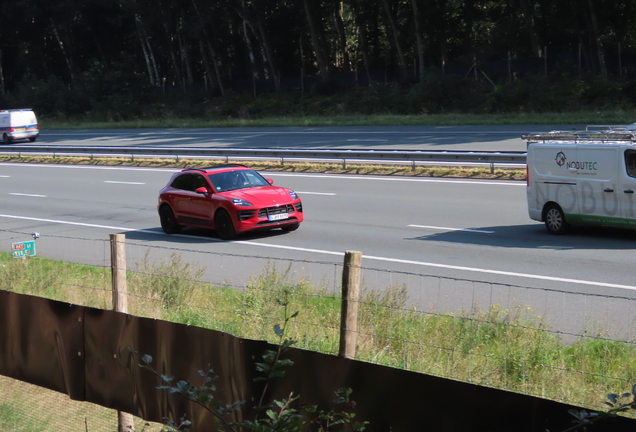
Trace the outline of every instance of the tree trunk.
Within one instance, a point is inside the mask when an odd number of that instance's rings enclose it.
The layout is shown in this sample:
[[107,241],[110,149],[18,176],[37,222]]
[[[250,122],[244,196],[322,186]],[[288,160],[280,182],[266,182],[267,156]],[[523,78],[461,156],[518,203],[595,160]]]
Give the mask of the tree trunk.
[[355,12],[356,22],[358,28],[360,49],[368,80],[369,86],[371,89],[375,89],[375,83],[370,72],[370,59],[368,46],[367,25],[366,18],[357,0],[352,0],[352,6]]
[[6,90],[5,83],[4,74],[2,66],[2,52],[0,49],[0,94],[4,95],[6,94]]
[[64,44],[58,32],[55,24],[52,18],[50,18],[51,28],[54,36],[62,53],[64,59],[68,69],[69,75],[71,82],[74,82],[74,75],[72,61],[68,54]]
[[539,40],[539,37],[535,27],[534,18],[534,14],[531,9],[528,0],[520,0],[520,4],[522,13],[524,17],[525,22],[526,30],[530,38],[531,47],[533,53],[536,58],[540,58],[542,55],[542,51]]
[[182,73],[177,60],[178,55],[173,48],[173,35],[170,30],[167,23],[167,19],[164,11],[162,2],[159,2],[159,8],[161,13],[162,23],[166,39],[166,44],[170,53],[170,57],[173,71],[174,69],[175,79],[177,85],[183,85],[185,91],[185,83],[182,79]]
[[351,69],[351,64],[349,55],[344,23],[342,17],[342,12],[343,2],[340,0],[336,0],[334,3],[335,9],[334,13],[339,40],[340,47],[343,57],[343,71],[348,73]]
[[259,75],[258,70],[259,69],[257,64],[256,59],[253,48],[252,43],[249,36],[248,29],[247,21],[243,19],[243,31],[246,44],[248,50],[248,54],[250,62],[252,66],[252,78],[258,79]]
[[392,12],[390,8],[387,0],[382,0],[388,17],[389,25],[398,57],[398,62],[402,77],[405,79],[408,78],[408,74],[407,67],[406,63],[399,40],[399,34]]
[[[224,87],[222,80],[222,75],[219,69],[220,62],[214,49],[211,43],[206,30],[203,24],[202,16],[195,1],[196,0],[192,0],[192,4],[201,24],[201,35],[203,36],[203,40],[200,39],[200,42],[204,43],[210,56],[211,60],[217,80],[218,86],[222,96],[226,95]],[[204,50],[202,47],[202,54],[204,54]]]
[[220,62],[216,53],[216,52],[206,35],[205,42],[207,45],[211,58],[217,79],[218,85],[222,96],[225,96],[225,91],[224,86],[222,80],[222,75],[219,66]]
[[464,6],[463,16],[464,18],[465,26],[463,38],[463,46],[466,53],[474,52],[473,33],[473,28],[475,9],[475,0],[467,0],[463,2]]
[[137,32],[140,42],[148,71],[150,83],[153,87],[154,86],[160,85],[160,80],[156,64],[150,43],[149,42],[147,36],[143,27],[143,24],[139,15],[135,13],[135,20]]
[[207,53],[205,49],[203,40],[199,38],[199,48],[205,71],[205,78],[206,88],[207,90],[207,85],[214,88],[214,70],[210,63]]
[[190,60],[188,54],[187,45],[184,40],[183,31],[183,21],[184,23],[183,16],[179,18],[178,39],[179,45],[179,49],[181,56],[181,61],[182,67],[185,71],[186,76],[187,84],[190,85],[194,82],[192,72],[190,65]]
[[256,26],[254,26],[250,18],[246,2],[245,0],[241,0],[241,9],[235,8],[235,9],[244,20],[247,21],[251,28],[258,28],[259,41],[261,45],[261,51],[264,56],[269,69],[270,73],[275,85],[276,91],[281,91],[281,86],[280,79],[275,60],[274,53],[272,46],[265,28],[262,15],[256,1],[252,1],[251,4],[255,14],[255,20]]
[[308,0],[303,0],[304,9],[306,14],[307,19],[310,33],[311,40],[318,65],[320,74],[324,78],[322,79],[327,79],[329,76],[329,69],[327,64],[325,58],[321,44],[319,35],[313,19]]
[[413,9],[415,28],[416,40],[417,44],[419,73],[419,81],[420,83],[424,82],[424,45],[421,28],[421,18],[417,4],[417,0],[411,0],[412,9]]
[[607,77],[607,69],[604,56],[604,50],[602,45],[596,13],[593,5],[592,0],[588,0],[592,33],[591,37],[592,37],[601,74],[603,77]]

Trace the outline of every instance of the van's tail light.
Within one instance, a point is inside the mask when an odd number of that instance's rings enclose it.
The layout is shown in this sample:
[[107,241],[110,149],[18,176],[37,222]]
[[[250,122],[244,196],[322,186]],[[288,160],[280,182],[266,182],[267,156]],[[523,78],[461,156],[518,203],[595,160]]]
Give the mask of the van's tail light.
[[10,127],[9,130],[10,132],[14,132],[15,130],[15,128],[14,127]]

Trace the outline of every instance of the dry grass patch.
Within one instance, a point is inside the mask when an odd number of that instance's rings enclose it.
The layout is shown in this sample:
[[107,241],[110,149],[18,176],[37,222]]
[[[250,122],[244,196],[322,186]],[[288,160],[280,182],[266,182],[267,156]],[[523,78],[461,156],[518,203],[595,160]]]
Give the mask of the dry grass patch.
[[[420,177],[443,177],[518,180],[525,180],[526,176],[525,169],[503,169],[499,168],[491,172],[489,167],[436,166],[430,165],[416,165],[414,169],[409,165],[373,164],[364,164],[348,163],[344,168],[341,163],[291,162],[286,161],[282,164],[278,162],[257,160],[253,161],[239,160],[232,160],[228,163],[244,164],[260,171],[270,171],[312,173],[369,175]],[[126,157],[96,157],[92,158],[84,156],[41,156],[25,155],[21,156],[9,155],[0,155],[1,162],[83,165],[153,167],[173,168],[176,170],[188,168],[203,168],[218,164],[225,163],[225,159],[180,158],[178,162],[176,158]]]

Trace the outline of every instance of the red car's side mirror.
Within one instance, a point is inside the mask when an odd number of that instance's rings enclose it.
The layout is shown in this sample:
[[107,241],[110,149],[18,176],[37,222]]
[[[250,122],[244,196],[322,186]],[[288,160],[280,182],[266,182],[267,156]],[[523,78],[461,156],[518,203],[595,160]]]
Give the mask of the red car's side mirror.
[[207,188],[204,187],[200,187],[195,190],[195,193],[206,195],[206,196],[211,193]]
[[270,178],[265,179],[267,180],[267,181],[270,185],[274,183],[274,180]]

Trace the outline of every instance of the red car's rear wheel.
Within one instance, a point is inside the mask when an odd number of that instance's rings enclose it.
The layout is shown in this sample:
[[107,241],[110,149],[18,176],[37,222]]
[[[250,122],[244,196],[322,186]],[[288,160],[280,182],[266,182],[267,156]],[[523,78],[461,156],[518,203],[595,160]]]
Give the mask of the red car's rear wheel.
[[164,205],[160,211],[160,218],[161,226],[165,233],[170,234],[174,234],[180,232],[181,226],[177,224],[176,217],[171,209],[168,205]]

